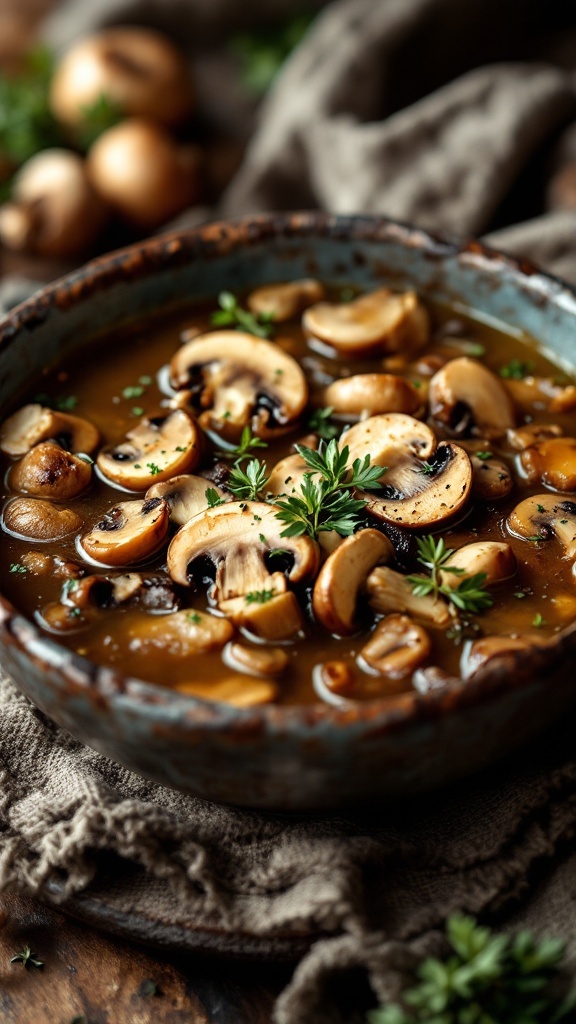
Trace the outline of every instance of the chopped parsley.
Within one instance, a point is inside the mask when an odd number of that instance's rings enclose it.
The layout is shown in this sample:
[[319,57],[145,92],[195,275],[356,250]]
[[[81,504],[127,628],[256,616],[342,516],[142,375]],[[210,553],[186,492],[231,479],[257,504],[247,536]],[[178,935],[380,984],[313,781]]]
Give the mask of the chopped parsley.
[[245,599],[246,603],[251,604],[255,603],[262,604],[269,602],[274,597],[276,593],[273,589],[269,590],[265,589],[251,591],[245,595]]

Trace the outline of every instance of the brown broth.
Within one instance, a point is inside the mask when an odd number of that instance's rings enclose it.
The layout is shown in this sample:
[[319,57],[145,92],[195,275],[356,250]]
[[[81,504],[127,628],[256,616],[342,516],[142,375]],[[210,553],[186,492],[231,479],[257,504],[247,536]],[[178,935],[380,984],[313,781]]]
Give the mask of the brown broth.
[[[151,318],[144,324],[110,333],[104,345],[101,339],[86,348],[83,360],[49,368],[23,398],[33,402],[38,393],[47,393],[52,400],[72,394],[78,401],[72,412],[92,422],[101,432],[103,445],[119,442],[144,414],[157,412],[164,397],[156,383],[156,371],[170,361],[184,328],[210,329],[209,312],[215,307],[195,306]],[[513,579],[493,589],[494,607],[473,618],[481,634],[537,633],[548,638],[576,617],[576,595],[570,563],[563,559],[557,543],[534,545],[510,536],[505,526],[506,516],[523,497],[544,491],[541,484],[531,488],[515,474],[515,489],[507,499],[491,506],[476,503],[462,521],[441,532],[450,548],[478,539],[507,540],[518,558],[518,570]],[[93,661],[164,686],[182,687],[200,680],[205,681],[229,678],[232,674],[218,653],[188,660],[169,656],[165,651],[143,652],[130,642],[130,632],[151,613],[127,606],[101,613],[91,625],[53,637]],[[0,585],[25,615],[35,619],[46,605],[59,599],[64,579],[51,572],[44,575],[11,571],[11,566],[20,564],[31,548],[78,562],[74,538],[50,544],[33,544],[5,533],[2,538],[3,554],[0,563]],[[318,700],[311,683],[312,667],[325,661],[344,660],[359,674],[354,662],[366,639],[366,632],[351,639],[337,639],[309,620],[306,636],[284,645],[291,662],[280,683],[280,703],[307,703]],[[347,361],[311,351],[297,322],[277,326],[275,342],[303,364],[312,390],[340,376],[377,370],[395,372],[383,357]],[[496,371],[512,359],[529,360],[536,374],[558,378],[560,372],[529,339],[521,339],[458,313],[465,326],[465,337],[485,346],[484,364]],[[87,528],[96,523],[110,506],[140,495],[121,491],[95,475],[91,490],[65,505],[78,512]],[[463,647],[441,630],[432,630],[433,651],[428,664],[438,664],[446,671],[458,674]],[[379,677],[362,675],[364,685],[359,697],[370,698],[406,690],[411,682],[391,682]],[[269,467],[290,452],[292,444],[306,433],[305,421],[295,431],[272,444],[265,454]],[[558,423],[567,435],[576,435],[576,414],[541,414],[538,421]],[[451,309],[429,306],[435,330],[455,315]],[[491,451],[513,468],[516,454],[506,445],[490,444]],[[201,610],[207,609],[205,593],[185,593],[185,605]],[[7,481],[11,460],[2,456],[3,502],[14,496]],[[140,396],[123,397],[124,388],[139,387],[141,377],[153,379]],[[143,569],[165,572],[165,549]],[[432,342],[413,359],[443,349],[445,342]],[[100,571],[91,564],[87,572]],[[538,615],[544,622],[535,628]],[[454,348],[454,356],[465,354]]]

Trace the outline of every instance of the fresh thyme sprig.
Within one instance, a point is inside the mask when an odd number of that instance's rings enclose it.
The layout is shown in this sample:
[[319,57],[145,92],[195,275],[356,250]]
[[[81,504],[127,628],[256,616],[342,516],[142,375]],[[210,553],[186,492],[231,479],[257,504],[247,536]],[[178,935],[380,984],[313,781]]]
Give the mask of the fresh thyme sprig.
[[307,534],[315,539],[319,532],[335,531],[342,536],[350,536],[360,524],[360,513],[365,507],[365,501],[352,497],[350,490],[357,487],[363,489],[376,489],[381,486],[380,480],[387,467],[370,465],[370,455],[354,461],[352,468],[348,467],[349,449],[346,445],[341,451],[333,438],[328,443],[321,441],[317,452],[297,444],[296,449],[311,472],[306,473],[300,487],[300,493],[275,502],[279,509],[275,517],[288,524],[281,534],[282,537],[293,537]]
[[223,291],[218,296],[218,302],[220,309],[211,315],[211,323],[216,326],[232,326],[239,330],[243,330],[258,337],[266,339],[271,337],[273,333],[273,319],[271,315],[263,313],[254,314],[240,306],[236,298],[231,292]]
[[229,449],[218,449],[217,454],[220,458],[231,459],[237,464],[241,463],[245,459],[250,457],[255,449],[262,449],[268,447],[267,442],[253,435],[250,426],[245,426],[242,431],[241,435],[240,442],[236,447]]
[[419,562],[430,571],[430,576],[412,575],[407,577],[415,596],[420,597],[431,594],[436,598],[441,594],[459,610],[471,613],[479,613],[493,605],[493,598],[484,588],[487,577],[486,573],[477,573],[462,580],[455,589],[442,582],[440,573],[445,572],[460,576],[466,571],[462,568],[446,565],[455,550],[446,547],[444,539],[435,540],[433,536],[429,535],[417,540]]
[[455,914],[447,921],[446,932],[451,951],[446,958],[427,957],[416,970],[415,983],[403,992],[401,1005],[392,1004],[370,1012],[368,1016],[369,1024],[557,1024],[561,1021],[573,1020],[576,991],[561,1004],[549,995],[549,985],[558,974],[564,955],[564,943],[555,939],[536,940],[529,932],[522,932],[512,937],[494,934],[489,928],[479,926],[474,918]]
[[37,954],[32,951],[30,945],[26,944],[22,950],[17,953],[11,958],[10,962],[15,963],[20,962],[27,970],[31,965],[37,968],[41,968],[44,966],[44,962],[38,959]]
[[518,358],[512,358],[509,362],[501,367],[498,374],[505,379],[521,380],[530,375],[534,369],[534,363],[529,361],[523,361]]
[[238,498],[242,500],[255,501],[259,500],[265,488],[269,478],[265,462],[253,459],[247,463],[245,470],[238,464],[232,469],[226,483],[227,488]]

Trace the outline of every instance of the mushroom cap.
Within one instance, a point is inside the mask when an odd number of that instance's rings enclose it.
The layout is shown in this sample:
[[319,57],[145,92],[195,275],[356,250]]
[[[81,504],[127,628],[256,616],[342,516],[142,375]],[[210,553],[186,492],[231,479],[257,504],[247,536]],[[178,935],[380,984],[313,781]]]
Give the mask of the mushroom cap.
[[484,440],[463,440],[458,443],[469,454],[473,475],[473,497],[493,501],[501,500],[510,493],[514,485],[512,474],[506,463],[495,457],[491,450],[491,442]]
[[368,352],[373,349],[379,349],[384,352],[396,352],[403,348],[419,347],[427,342],[429,335],[429,320],[427,312],[414,292],[395,293],[387,288],[381,288],[365,294],[349,302],[341,303],[320,302],[305,311],[302,321],[304,330],[309,334],[332,346],[339,352],[351,354]]
[[430,654],[432,646],[429,635],[423,627],[414,622],[407,615],[391,614],[381,620],[360,652],[360,658],[373,670],[390,679],[403,679],[410,675],[423,664]]
[[532,539],[537,536],[544,542],[554,535],[564,548],[565,556],[572,560],[576,559],[576,502],[562,499],[555,495],[546,493],[532,496],[519,503],[510,514],[507,521],[507,527],[511,534],[522,539]]
[[58,412],[37,403],[31,403],[23,407],[6,419],[0,428],[0,449],[10,456],[23,456],[39,442],[49,439],[55,440],[68,451],[90,453],[96,449],[100,440],[99,430],[86,419],[69,414]]
[[477,360],[467,357],[460,357],[450,361],[431,378],[429,389],[430,410],[432,418],[456,435],[471,431],[491,439],[499,437],[515,426],[516,416],[514,405],[501,379]]
[[507,440],[509,445],[513,448],[520,451],[542,441],[548,440],[552,438],[562,436],[564,432],[561,426],[557,424],[529,423],[507,431]]
[[127,433],[125,441],[100,452],[97,458],[97,466],[102,474],[116,483],[131,490],[140,491],[145,490],[155,483],[166,481],[195,467],[200,459],[202,444],[201,434],[193,417],[183,409],[176,409],[154,417],[146,417],[133,429]]
[[231,500],[230,494],[223,491],[208,479],[190,474],[183,474],[153,485],[146,491],[146,498],[160,497],[166,500],[170,508],[170,517],[171,521],[181,526],[209,507],[206,495],[207,490],[212,489],[223,502]]
[[391,413],[369,419],[350,428],[343,437],[350,450],[349,462],[369,454],[373,463],[388,467],[378,493],[358,492],[367,503],[367,511],[382,520],[410,529],[423,528],[453,517],[464,508],[470,497],[472,482],[472,470],[469,458],[463,449],[451,443],[442,442],[436,447],[435,435],[425,423],[403,414]]
[[557,437],[536,443],[522,450],[518,458],[524,475],[529,483],[540,483],[562,492],[571,492],[576,490],[576,437]]
[[266,285],[258,288],[251,292],[247,299],[247,305],[251,312],[270,316],[274,322],[282,322],[293,318],[309,306],[323,299],[325,294],[325,288],[318,280],[311,278],[305,278],[286,282]]
[[251,425],[253,432],[260,436],[268,436],[276,429],[293,423],[304,410],[308,397],[308,388],[304,374],[295,360],[276,345],[244,332],[224,330],[201,335],[184,344],[175,354],[170,365],[171,382],[176,389],[195,385],[198,394],[197,405],[205,410],[199,417],[200,424],[223,433],[231,439],[237,440],[245,426]]
[[145,656],[155,650],[159,650],[166,654],[168,659],[188,657],[220,650],[231,640],[234,634],[234,627],[226,618],[190,609],[184,609],[159,616],[146,615],[131,622],[127,635],[130,649],[139,655]]
[[87,488],[91,481],[92,467],[90,463],[64,450],[57,444],[47,441],[38,444],[33,448],[17,463],[13,466],[10,475],[10,483],[16,490],[33,496],[56,500],[66,500],[74,498]]
[[380,373],[366,373],[338,379],[323,389],[318,398],[321,404],[332,408],[334,417],[349,419],[361,419],[391,412],[413,415],[423,408],[422,397],[415,386],[407,380],[392,374]]
[[483,572],[486,576],[486,585],[494,584],[510,578],[516,572],[517,564],[517,559],[510,545],[504,542],[486,541],[480,541],[464,545],[453,553],[445,563],[446,566],[463,570],[460,574],[441,571],[441,581],[443,585],[456,589],[463,580]]
[[123,502],[108,510],[102,518],[81,541],[81,548],[92,559],[102,564],[113,566],[127,565],[143,561],[159,549],[167,534],[169,523],[169,508],[167,502],[160,498],[147,499]]
[[2,517],[2,528],[12,535],[30,540],[45,541],[57,540],[76,532],[82,527],[82,519],[72,510],[56,506],[50,502],[36,498],[26,498],[22,497],[13,499],[5,506]]
[[236,501],[210,508],[184,525],[171,541],[167,556],[168,571],[175,582],[185,585],[190,583],[188,568],[197,558],[209,558],[217,569],[213,596],[219,602],[246,595],[248,591],[266,588],[273,581],[277,587],[285,583],[283,574],[278,572],[270,573],[265,564],[267,552],[276,549],[284,549],[293,557],[293,563],[285,576],[293,583],[303,582],[316,574],[320,558],[318,546],[309,536],[281,537],[285,524],[276,518],[277,507],[263,502],[240,502]]
[[390,541],[385,535],[374,529],[364,529],[346,539],[330,554],[319,573],[313,590],[313,608],[316,619],[332,633],[343,637],[356,631],[356,607],[359,594],[369,574],[376,566],[391,561],[394,555],[394,550]]
[[73,45],[60,61],[52,78],[50,89],[50,105],[55,117],[64,124],[74,127],[82,124],[86,117],[86,109],[104,96],[121,109],[124,116],[143,115],[169,125],[177,124],[189,114],[193,104],[192,81],[187,63],[179,49],[163,34],[147,28],[132,26],[118,26],[90,34]]

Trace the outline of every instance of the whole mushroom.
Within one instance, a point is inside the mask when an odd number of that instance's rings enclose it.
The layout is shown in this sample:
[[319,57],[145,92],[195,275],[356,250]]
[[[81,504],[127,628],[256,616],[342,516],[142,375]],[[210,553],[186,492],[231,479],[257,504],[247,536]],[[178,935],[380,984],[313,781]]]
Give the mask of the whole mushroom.
[[86,121],[87,111],[104,98],[124,116],[144,116],[169,126],[179,124],[191,113],[194,103],[193,84],[189,68],[181,52],[161,33],[145,28],[130,26],[110,28],[88,36],[72,46],[60,62],[52,79],[49,98],[52,111],[58,121],[75,129]]
[[351,301],[341,303],[319,302],[306,310],[302,319],[303,330],[309,335],[329,345],[339,353],[360,356],[377,351],[388,353],[419,348],[427,343],[429,336],[429,320],[428,313],[414,292],[395,293],[386,287],[366,293]]
[[450,361],[431,378],[429,390],[430,413],[433,419],[452,436],[465,436],[471,433],[490,439],[498,438],[516,425],[516,415],[514,405],[501,379],[476,359],[461,357]]
[[152,230],[197,201],[200,193],[200,152],[196,146],[178,144],[162,126],[143,118],[130,118],[104,131],[90,148],[87,158],[88,171],[92,184],[99,194],[124,221],[142,231]]
[[88,250],[94,243],[107,223],[109,212],[106,201],[96,190],[90,180],[84,160],[76,153],[62,149],[45,149],[23,164],[14,181],[11,200],[0,207],[0,240],[7,248],[26,251],[46,257],[72,257]]

